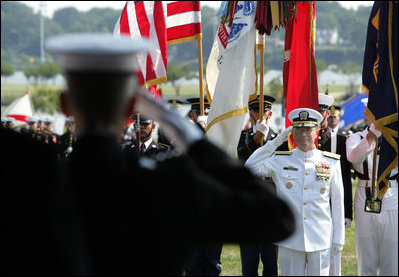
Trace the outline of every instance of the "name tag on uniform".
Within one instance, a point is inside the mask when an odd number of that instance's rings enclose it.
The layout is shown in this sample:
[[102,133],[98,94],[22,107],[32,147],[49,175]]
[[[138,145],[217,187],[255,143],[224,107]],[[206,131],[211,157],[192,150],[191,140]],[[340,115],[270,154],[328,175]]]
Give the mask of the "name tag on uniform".
[[327,163],[319,163],[317,164],[316,165],[316,176],[317,180],[320,180],[325,181],[329,180],[331,175],[330,168],[329,164]]
[[283,170],[296,171],[298,171],[298,168],[295,168],[291,166],[287,167],[284,167]]

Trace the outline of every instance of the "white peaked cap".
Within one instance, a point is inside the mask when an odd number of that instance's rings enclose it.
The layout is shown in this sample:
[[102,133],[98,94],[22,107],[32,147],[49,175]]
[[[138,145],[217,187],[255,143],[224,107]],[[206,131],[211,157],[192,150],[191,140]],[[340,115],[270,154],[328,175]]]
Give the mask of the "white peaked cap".
[[313,109],[307,108],[298,108],[294,110],[293,110],[289,113],[288,117],[294,127],[311,127],[316,126],[321,123],[321,122],[323,118],[321,114],[317,111]]
[[47,39],[45,43],[45,49],[47,52],[60,55],[60,63],[63,70],[67,72],[72,71],[76,71],[83,72],[87,71],[98,72],[134,72],[137,67],[137,63],[136,58],[137,54],[150,50],[150,43],[145,39],[131,39],[130,36],[123,36],[116,38],[110,34],[94,33],[74,33],[72,34],[60,35]]
[[326,106],[326,108],[331,107],[334,102],[334,98],[328,95],[319,93],[318,95],[319,99],[319,105]]

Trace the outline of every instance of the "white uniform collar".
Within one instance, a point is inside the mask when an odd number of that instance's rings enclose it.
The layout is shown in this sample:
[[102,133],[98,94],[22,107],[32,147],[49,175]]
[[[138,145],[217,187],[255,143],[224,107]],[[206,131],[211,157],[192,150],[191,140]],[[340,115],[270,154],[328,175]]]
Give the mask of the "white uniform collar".
[[299,156],[305,158],[309,158],[313,156],[317,150],[317,148],[314,148],[313,150],[306,152],[305,152],[301,150],[298,147],[294,150],[296,150]]
[[[152,138],[147,141],[145,142],[144,143],[146,151],[148,149],[150,144],[152,143],[153,139]],[[142,142],[140,146],[143,144]]]

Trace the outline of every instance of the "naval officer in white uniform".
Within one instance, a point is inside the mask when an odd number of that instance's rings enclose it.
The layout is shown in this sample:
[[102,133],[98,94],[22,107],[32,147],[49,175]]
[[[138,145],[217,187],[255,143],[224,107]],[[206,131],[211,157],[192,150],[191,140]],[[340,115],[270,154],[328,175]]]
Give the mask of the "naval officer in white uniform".
[[[346,143],[347,153],[347,158],[352,164],[356,175],[359,179],[355,194],[354,204],[356,252],[358,260],[358,272],[359,276],[398,276],[398,168],[397,166],[391,171],[389,179],[389,187],[381,201],[381,209],[379,213],[375,212],[366,212],[365,207],[367,198],[367,194],[371,194],[371,186],[373,163],[373,153],[376,146],[375,139],[381,136],[381,134],[366,116],[366,123],[369,127],[363,131],[354,133],[349,136]],[[361,101],[367,106],[367,98]],[[378,172],[378,157],[377,159],[376,172]],[[376,189],[374,195],[377,195]]]
[[[300,108],[291,111],[288,117],[293,126],[286,129],[276,138],[254,152],[246,162],[246,166],[259,176],[266,177],[272,177],[276,185],[278,195],[287,201],[294,212],[296,223],[296,230],[293,235],[284,241],[278,242],[280,254],[280,266],[282,275],[287,276],[295,275],[299,276],[312,275],[329,276],[330,255],[335,255],[342,251],[345,241],[344,212],[344,196],[341,173],[339,155],[328,152],[323,152],[317,149],[314,143],[317,137],[317,128],[322,119],[321,114],[313,109]],[[287,139],[287,134],[292,130],[298,148],[291,151],[275,151],[275,149]]]

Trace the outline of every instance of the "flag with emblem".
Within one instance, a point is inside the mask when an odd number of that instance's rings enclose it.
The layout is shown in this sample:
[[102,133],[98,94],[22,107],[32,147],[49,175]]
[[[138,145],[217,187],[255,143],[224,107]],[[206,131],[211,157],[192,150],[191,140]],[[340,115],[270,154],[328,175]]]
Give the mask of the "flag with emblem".
[[375,125],[377,130],[382,133],[382,141],[380,147],[380,153],[378,166],[377,185],[378,198],[381,199],[387,190],[389,185],[389,179],[391,172],[398,165],[398,93],[397,89],[398,73],[398,1],[375,1],[370,16],[367,34],[363,66],[362,87],[363,92],[368,94],[368,105],[365,112]]
[[[318,110],[318,91],[317,76],[314,53],[315,29],[315,21],[316,17],[315,6],[315,1],[296,2],[296,19],[292,19],[288,22],[286,27],[285,42],[283,73],[284,97],[286,109],[286,118],[285,122],[287,128],[292,124],[288,119],[289,112],[297,108],[310,108]],[[296,145],[291,135],[289,141],[292,146]]]
[[152,50],[148,53],[144,53],[138,54],[138,62],[139,70],[138,74],[139,82],[142,85],[152,86],[167,81],[167,37],[166,28],[167,6],[166,1],[127,1],[117,22],[114,31],[114,36],[118,37],[122,35],[129,35],[132,39],[139,38],[145,38],[149,40],[152,45]]
[[207,138],[219,146],[232,156],[237,158],[237,147],[244,119],[248,110],[247,106],[250,94],[256,93],[255,86],[256,77],[255,68],[255,51],[256,31],[254,23],[256,8],[256,1],[233,1],[228,4],[234,6],[228,9],[231,13],[231,17],[224,15],[227,25],[220,25],[218,34],[221,43],[228,43],[221,47],[225,49],[219,53],[218,63],[219,73],[216,82],[210,112],[208,118],[206,134]]

